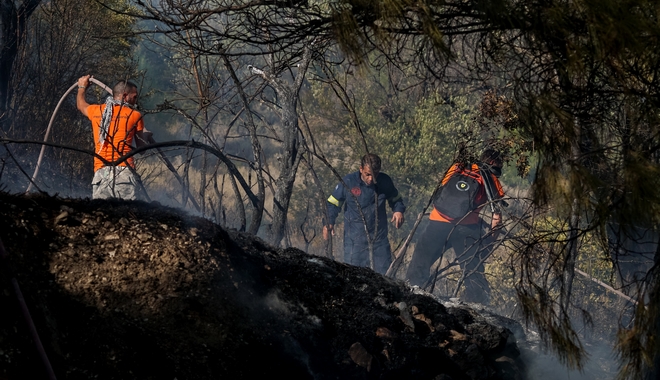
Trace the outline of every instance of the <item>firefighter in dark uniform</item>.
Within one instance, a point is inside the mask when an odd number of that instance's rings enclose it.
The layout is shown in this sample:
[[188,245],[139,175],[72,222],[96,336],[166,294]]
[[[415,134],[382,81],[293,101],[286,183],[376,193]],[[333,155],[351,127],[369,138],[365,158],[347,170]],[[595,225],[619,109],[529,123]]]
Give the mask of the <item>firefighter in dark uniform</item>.
[[393,212],[391,221],[397,229],[403,224],[405,208],[402,198],[388,175],[380,172],[381,166],[381,159],[376,154],[367,154],[362,159],[359,171],[346,175],[343,179],[335,188],[327,203],[329,219],[323,231],[324,238],[327,240],[330,234],[334,235],[334,228],[335,220],[344,207],[344,262],[355,266],[370,267],[369,250],[369,241],[373,244],[374,271],[384,274],[387,270],[391,262],[391,251],[388,239],[388,225],[385,204],[387,200]]

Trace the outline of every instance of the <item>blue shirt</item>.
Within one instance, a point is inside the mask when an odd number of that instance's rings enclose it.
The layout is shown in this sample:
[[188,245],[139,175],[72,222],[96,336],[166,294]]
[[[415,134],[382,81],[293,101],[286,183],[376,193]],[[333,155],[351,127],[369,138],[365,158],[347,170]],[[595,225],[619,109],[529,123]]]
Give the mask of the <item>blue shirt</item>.
[[343,179],[335,188],[327,203],[329,220],[328,224],[334,225],[336,218],[344,207],[345,235],[355,233],[364,236],[364,225],[359,209],[363,212],[369,234],[376,234],[375,239],[387,239],[388,223],[385,205],[386,200],[394,212],[405,212],[405,206],[401,196],[388,175],[384,173],[379,173],[375,184],[367,185],[363,182],[359,171],[346,175]]

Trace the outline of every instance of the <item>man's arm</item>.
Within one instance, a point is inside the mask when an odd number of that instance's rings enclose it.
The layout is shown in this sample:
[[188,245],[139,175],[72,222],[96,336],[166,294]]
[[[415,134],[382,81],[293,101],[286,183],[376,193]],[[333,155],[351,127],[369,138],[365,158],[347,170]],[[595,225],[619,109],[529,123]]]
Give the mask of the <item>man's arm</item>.
[[[506,207],[506,204],[507,203],[500,199],[503,198],[505,194],[497,176],[490,174],[490,177],[494,186],[496,194],[493,194],[494,200],[500,200],[502,201],[497,202]],[[495,230],[500,228],[502,223],[502,217],[501,212],[497,209],[492,216],[491,225],[491,229]],[[500,206],[498,203],[497,207],[499,208]]]
[[140,147],[148,145],[155,142],[153,138],[153,133],[149,131],[145,128],[142,129],[144,130],[138,131],[135,133],[135,137],[136,147]]
[[323,228],[323,236],[326,241],[330,236],[334,236],[334,224],[337,217],[341,211],[341,207],[345,200],[344,191],[344,187],[342,183],[339,183],[335,188],[330,196],[327,200],[327,212],[328,220],[326,224]]
[[[135,133],[135,140],[134,138],[136,148],[137,148],[148,145],[151,143],[155,142],[153,139],[153,133],[145,129],[142,130]],[[138,154],[143,155],[144,155],[146,151],[143,151]]]
[[392,210],[393,214],[391,221],[397,229],[405,222],[404,213],[406,208],[403,202],[402,197],[394,185],[393,182],[389,176],[381,172],[380,176],[384,178],[381,181],[379,178],[379,183],[384,187],[383,191]]
[[91,75],[86,75],[78,78],[78,86],[76,98],[77,107],[80,112],[88,118],[88,110],[87,110],[90,105],[91,104],[87,103],[85,97],[86,89],[89,85],[89,80],[91,77]]

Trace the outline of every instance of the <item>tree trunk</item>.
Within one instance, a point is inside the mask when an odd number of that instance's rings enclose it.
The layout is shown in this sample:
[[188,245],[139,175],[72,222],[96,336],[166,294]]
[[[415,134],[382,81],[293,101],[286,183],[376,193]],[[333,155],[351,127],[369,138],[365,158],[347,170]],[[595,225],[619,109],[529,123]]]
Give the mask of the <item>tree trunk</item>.
[[257,203],[252,211],[250,225],[248,229],[249,233],[256,235],[261,224],[263,214],[265,198],[265,188],[262,167],[262,149],[257,136],[257,129],[253,117],[249,101],[243,87],[238,78],[233,67],[226,54],[221,49],[221,55],[224,64],[230,74],[239,94],[244,106],[248,130],[249,130],[256,171],[258,192],[257,193]]
[[[288,88],[282,88],[278,90],[278,94],[281,99],[282,115],[284,133],[283,138],[284,145],[280,162],[280,174],[276,181],[276,190],[274,195],[272,215],[273,220],[271,228],[271,241],[274,245],[278,245],[284,236],[288,210],[298,167],[299,165],[301,156],[299,151],[300,145],[298,127],[298,115],[296,110],[297,98],[297,92],[295,93]],[[302,72],[297,75],[304,75]]]
[[283,145],[282,155],[279,162],[280,168],[280,174],[276,181],[276,190],[274,195],[272,215],[273,220],[270,232],[270,240],[273,245],[279,245],[284,236],[289,205],[298,168],[302,155],[300,151],[300,137],[298,120],[297,105],[299,93],[306,71],[311,61],[311,48],[309,44],[304,49],[302,61],[298,67],[298,73],[292,85],[276,78],[270,78],[269,82],[276,90],[281,101],[283,132]]
[[23,42],[27,20],[39,4],[41,0],[25,0],[17,9],[17,3],[13,0],[0,0],[0,126],[11,103],[11,89],[10,84],[12,73],[12,69],[20,44]]
[[658,243],[654,257],[654,266],[651,270],[650,282],[649,286],[650,290],[648,297],[648,312],[651,315],[653,328],[648,328],[649,333],[647,337],[651,343],[649,348],[651,352],[646,353],[651,358],[651,362],[643,367],[643,380],[655,380],[660,378],[660,341],[657,337],[651,338],[651,335],[655,335],[660,329],[660,274],[657,269],[660,268],[660,245]]

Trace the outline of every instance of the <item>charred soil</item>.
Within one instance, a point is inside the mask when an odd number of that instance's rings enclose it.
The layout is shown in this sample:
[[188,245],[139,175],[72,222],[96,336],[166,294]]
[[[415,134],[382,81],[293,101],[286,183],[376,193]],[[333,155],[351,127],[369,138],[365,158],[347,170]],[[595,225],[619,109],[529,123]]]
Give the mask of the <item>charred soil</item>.
[[292,249],[276,249],[256,237],[227,230],[205,219],[193,217],[175,209],[140,202],[72,200],[40,196],[23,197],[0,193],[0,236],[8,256],[1,260],[0,305],[0,380],[46,378],[46,372],[20,308],[14,284],[18,283],[57,379],[179,379],[258,378],[280,374],[295,379],[522,379],[520,356],[510,330],[490,323],[469,308],[445,306],[430,296],[412,290],[403,283],[379,275],[368,269],[354,267]]

